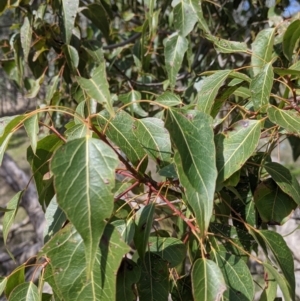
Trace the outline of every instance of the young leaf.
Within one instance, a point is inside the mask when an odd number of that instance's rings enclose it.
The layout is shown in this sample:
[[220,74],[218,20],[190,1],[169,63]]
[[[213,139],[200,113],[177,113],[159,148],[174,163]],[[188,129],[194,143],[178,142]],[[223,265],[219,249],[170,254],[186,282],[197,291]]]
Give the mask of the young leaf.
[[64,36],[64,40],[65,44],[70,44],[71,36],[72,38],[72,33],[74,26],[76,16],[79,5],[79,0],[62,0],[62,6],[63,18],[62,31]]
[[168,74],[168,78],[170,83],[171,89],[173,90],[176,84],[176,78],[179,71],[180,70],[184,55],[188,48],[188,43],[187,39],[181,36],[176,33],[175,33],[170,36],[164,40],[164,46],[165,46],[164,50],[166,69]]
[[38,114],[35,114],[25,120],[24,123],[24,127],[30,140],[31,146],[34,154],[36,153],[37,143],[37,137],[39,130],[38,120],[39,118]]
[[171,144],[170,137],[168,131],[164,128],[164,123],[161,119],[155,118],[145,118],[143,119],[137,119],[134,123],[133,131],[137,138],[139,142],[147,154],[155,160],[158,164],[158,165],[169,162],[171,158]]
[[11,292],[9,300],[12,301],[39,301],[40,299],[40,294],[39,294],[37,286],[31,281],[29,282],[25,282],[19,285]]
[[253,43],[252,44],[252,49],[251,64],[253,68],[254,77],[255,76],[260,72],[262,67],[267,63],[271,62],[274,40],[276,28],[269,28],[267,29],[261,30],[257,35]]
[[9,231],[9,230],[14,221],[18,208],[21,197],[22,197],[23,191],[19,191],[18,193],[14,195],[14,196],[7,204],[6,209],[9,209],[10,211],[5,212],[3,219],[3,239],[5,245],[6,243],[7,238]]
[[28,17],[26,16],[24,19],[23,23],[20,30],[20,35],[21,43],[24,55],[24,58],[25,62],[28,62],[28,57],[31,47],[32,32],[32,28]]
[[268,162],[263,166],[266,170],[281,189],[288,195],[299,205],[300,203],[300,186],[298,181],[296,177],[285,167],[278,163],[274,162]]
[[167,263],[161,258],[157,255],[151,252],[147,252],[144,259],[139,258],[138,263],[141,267],[141,276],[137,286],[138,287],[139,299],[141,301],[168,301],[169,287],[169,272]]
[[250,88],[252,103],[253,101],[254,110],[263,113],[265,113],[269,104],[269,100],[271,91],[273,84],[274,75],[273,71],[272,62],[266,64],[260,72],[254,77],[250,84]]
[[254,285],[253,281],[252,276],[246,263],[239,257],[229,253],[223,252],[217,251],[219,252],[212,252],[212,260],[214,260],[221,270],[223,274],[226,284],[227,288],[223,295],[224,300],[237,301],[252,301],[254,298]]
[[73,140],[60,147],[55,153],[52,159],[50,167],[54,177],[54,184],[57,195],[57,201],[59,205],[64,211],[69,219],[74,225],[82,237],[85,243],[87,266],[88,264],[87,272],[89,277],[93,267],[99,241],[104,229],[104,219],[109,217],[113,209],[113,195],[111,191],[114,186],[115,180],[114,172],[119,162],[115,153],[111,148],[101,141],[87,136],[88,137]]
[[155,101],[156,102],[165,106],[171,107],[174,106],[181,105],[182,103],[181,99],[175,94],[168,91],[166,91],[166,92],[157,97]]
[[155,207],[153,203],[140,208],[136,213],[135,217],[135,221],[136,227],[134,238],[134,242],[140,258],[143,259],[146,251],[149,237],[152,226],[153,220],[154,211]]
[[226,285],[221,271],[219,267],[218,267],[214,261],[208,260],[204,258],[201,258],[196,260],[193,266],[192,271],[192,287],[194,299],[196,301],[217,301],[221,300],[223,293],[226,289]]
[[241,120],[232,125],[232,126],[226,133],[222,133],[215,136],[216,152],[217,157],[216,160],[218,171],[218,176],[217,183],[221,184],[225,180],[229,178],[232,174],[241,168],[241,167],[252,154],[254,151],[259,141],[260,136],[261,122],[254,120]]
[[289,133],[298,134],[300,133],[300,124],[299,113],[294,111],[282,110],[274,106],[270,106],[267,111],[269,119],[274,123],[277,124],[287,130]]
[[295,20],[289,25],[284,34],[282,43],[283,47],[283,52],[286,57],[289,61],[292,61],[292,58],[296,44],[299,39],[300,33],[300,20]]
[[227,78],[231,72],[231,70],[222,70],[216,72],[212,75],[208,77],[206,77],[201,85],[200,90],[198,93],[197,100],[197,109],[202,112],[209,114],[211,113],[211,110],[219,89]]

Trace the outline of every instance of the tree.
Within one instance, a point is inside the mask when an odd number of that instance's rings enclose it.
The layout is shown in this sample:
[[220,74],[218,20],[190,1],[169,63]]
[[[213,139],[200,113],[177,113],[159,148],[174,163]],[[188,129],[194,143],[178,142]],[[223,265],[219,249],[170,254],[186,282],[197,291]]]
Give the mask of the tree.
[[[105,1],[54,0],[50,1],[1,1],[0,14],[13,14],[15,23],[10,30],[10,36],[1,41],[1,64],[6,73],[20,88],[27,90],[27,98],[40,98],[40,106],[35,110],[16,116],[0,119],[0,161],[13,134],[24,126],[30,141],[27,157],[30,164],[40,203],[45,212],[47,224],[44,234],[44,245],[36,256],[34,265],[38,283],[23,280],[26,262],[0,281],[0,289],[9,300],[168,300],[253,300],[256,287],[247,264],[250,258],[263,266],[265,272],[260,300],[274,300],[278,285],[285,300],[295,300],[295,282],[293,257],[282,236],[272,229],[271,225],[283,225],[300,202],[300,186],[295,176],[285,166],[272,161],[272,150],[287,138],[291,144],[295,161],[299,156],[300,111],[298,86],[300,70],[298,58],[300,21],[295,17],[285,19],[280,15],[286,11],[282,6],[267,7],[259,3],[230,2],[168,1]],[[3,235],[5,242],[21,199],[27,188],[23,187],[4,208]],[[52,287],[52,294],[42,292],[45,281]],[[259,245],[266,257],[262,260],[256,254]]]

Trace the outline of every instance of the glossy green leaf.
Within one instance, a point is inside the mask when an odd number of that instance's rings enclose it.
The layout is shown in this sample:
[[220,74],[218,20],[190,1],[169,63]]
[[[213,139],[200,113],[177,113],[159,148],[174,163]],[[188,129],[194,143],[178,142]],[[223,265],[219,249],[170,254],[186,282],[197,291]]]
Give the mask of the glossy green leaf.
[[12,301],[39,301],[40,299],[40,294],[39,294],[37,286],[31,281],[29,282],[25,282],[16,287],[11,293],[10,296],[9,300]]
[[223,274],[226,284],[227,288],[223,295],[224,300],[235,301],[252,301],[254,298],[254,285],[253,281],[252,276],[247,265],[240,257],[224,252],[212,252],[212,260],[214,260],[221,270]]
[[88,137],[73,140],[60,147],[55,153],[51,162],[51,170],[54,176],[54,183],[57,196],[57,201],[59,205],[64,211],[69,219],[74,225],[84,240],[86,251],[87,268],[88,278],[92,270],[99,240],[104,230],[104,219],[109,217],[113,210],[113,195],[111,191],[114,186],[115,178],[114,172],[118,164],[118,160],[114,151],[102,141],[86,136]]
[[176,30],[180,33],[180,35],[184,37],[188,35],[193,29],[198,20],[198,17],[196,12],[192,6],[190,5],[190,1],[181,0],[174,8],[173,10],[174,18],[174,26]]
[[295,20],[289,25],[284,34],[282,43],[283,47],[283,52],[286,57],[289,61],[292,61],[292,57],[294,52],[294,49],[300,36],[300,20]]
[[110,120],[107,111],[102,111],[98,116],[98,122],[101,127],[106,129],[106,133],[107,137],[117,145],[124,152],[126,156],[134,166],[137,166],[146,154],[145,150],[142,148],[133,132],[134,123],[134,119],[130,115],[124,111],[121,111],[116,114],[115,117]]
[[39,130],[39,123],[38,125],[39,118],[38,114],[35,114],[25,120],[24,123],[24,127],[28,136],[29,137],[31,146],[34,153],[34,154],[36,153],[37,143],[37,137]]
[[185,52],[187,51],[188,47],[188,43],[187,39],[181,36],[176,33],[175,33],[167,37],[164,41],[164,45],[165,65],[168,75],[169,82],[172,90],[174,88],[176,84],[176,78],[179,71],[181,67]]
[[215,136],[216,152],[217,157],[216,160],[218,172],[218,176],[217,183],[221,183],[225,180],[229,178],[232,174],[241,168],[241,167],[252,154],[254,151],[259,141],[260,136],[261,122],[254,120],[240,120],[231,126],[231,127],[227,132],[219,134]]
[[274,73],[275,73],[282,76],[286,75],[299,76],[300,76],[300,70],[296,70],[289,68],[290,69],[277,68],[273,68]]
[[62,29],[65,44],[70,44],[71,36],[72,38],[72,33],[74,26],[75,20],[79,6],[79,0],[62,0],[62,4],[63,20]]
[[297,134],[299,134],[300,130],[300,122],[299,113],[295,111],[286,110],[282,110],[274,106],[270,106],[267,111],[269,119],[274,123],[277,124],[285,129],[290,133]]
[[112,102],[106,75],[105,63],[104,61],[93,71],[91,79],[88,79],[77,76],[76,78],[78,82],[81,87],[90,97],[94,99],[101,104],[105,105],[107,109],[112,116],[114,115],[114,112],[112,108]]
[[156,102],[165,106],[171,107],[174,106],[181,105],[182,103],[180,97],[173,93],[168,91],[165,92],[157,97],[155,101]]
[[257,35],[253,43],[252,44],[252,49],[251,64],[253,68],[253,72],[255,77],[260,71],[263,66],[271,61],[274,41],[275,33],[275,28],[270,28],[262,30],[257,34]]
[[3,238],[4,244],[6,244],[7,238],[9,231],[10,228],[13,223],[18,209],[19,203],[23,193],[23,191],[19,191],[18,193],[14,195],[14,196],[7,204],[6,209],[9,209],[10,211],[5,212],[3,219]]
[[186,248],[182,241],[176,238],[170,237],[159,237],[155,236],[153,237],[149,237],[149,251],[160,256],[161,258],[169,263],[169,268],[175,267],[181,263],[182,263],[185,258],[186,254]]
[[206,19],[203,14],[202,6],[202,2],[201,2],[197,0],[190,0],[186,1],[189,5],[192,10],[193,10],[194,14],[196,14],[198,18],[198,24],[199,28],[201,28],[204,32],[205,33],[209,33],[210,31],[208,27]]
[[137,119],[134,123],[133,131],[137,138],[139,142],[147,154],[155,160],[158,164],[163,163],[169,162],[171,158],[171,144],[170,137],[168,131],[164,128],[164,123],[161,119],[155,118],[149,118]]
[[154,212],[155,207],[154,203],[152,203],[141,208],[136,212],[135,217],[135,222],[136,226],[134,238],[134,243],[140,257],[141,258],[143,259],[148,245],[148,241],[150,233],[152,227]]
[[7,283],[8,278],[6,277],[0,277],[0,295],[2,295],[2,293],[3,293]]
[[32,32],[32,28],[28,17],[26,16],[21,27],[20,32],[21,43],[24,55],[24,59],[26,63],[28,61],[28,57],[31,47]]
[[119,99],[125,104],[128,104],[133,103],[129,107],[132,114],[132,116],[134,112],[136,114],[139,116],[144,117],[148,116],[148,113],[142,108],[140,103],[136,101],[140,101],[142,99],[140,91],[132,90],[131,91],[125,94],[123,94],[119,95]]
[[274,74],[273,71],[272,63],[271,62],[267,64],[262,68],[262,69],[253,79],[250,84],[250,89],[252,102],[254,107],[254,110],[263,113],[265,113],[269,104],[269,101],[270,95],[273,85]]
[[249,53],[247,45],[245,42],[241,42],[231,41],[219,38],[212,35],[207,35],[206,38],[214,43],[216,50],[222,53],[242,53],[240,52]]
[[157,255],[150,252],[146,252],[144,260],[140,259],[139,258],[138,263],[141,267],[141,275],[140,280],[137,286],[139,295],[139,301],[168,301],[169,289],[169,272],[167,263],[161,258]]
[[7,282],[4,291],[6,297],[9,298],[10,295],[13,290],[19,285],[25,282],[25,265],[21,265],[14,270],[12,272],[7,278]]
[[190,111],[185,115],[174,110],[169,109],[167,114],[166,127],[169,131],[171,139],[177,148],[181,160],[176,162],[178,171],[182,165],[182,172],[179,172],[179,177],[186,189],[186,193],[189,194],[189,186],[194,188],[191,192],[191,196],[187,195],[188,200],[196,215],[197,221],[201,225],[201,229],[204,233],[208,225],[208,221],[211,215],[211,208],[214,196],[215,186],[215,182],[217,173],[215,163],[215,149],[213,141],[212,121],[210,117],[202,112]]
[[87,266],[85,258],[85,250],[84,243],[81,237],[72,225],[68,224],[55,235],[43,248],[39,255],[41,257],[48,257],[51,262],[47,265],[44,277],[46,281],[50,284],[55,294],[61,299],[68,301],[91,300],[99,300],[108,301],[115,300],[115,295],[117,272],[121,262],[122,258],[130,249],[122,240],[117,230],[111,225],[106,226],[100,242],[100,247],[97,248],[95,256],[95,263],[92,267],[91,276],[88,282],[86,277],[87,271]]
[[63,51],[66,59],[66,61],[70,69],[71,70],[75,73],[79,63],[79,56],[77,51],[73,46],[65,44],[62,48]]
[[194,301],[218,301],[222,299],[223,294],[226,289],[226,284],[222,273],[220,269],[215,262],[205,259],[201,258],[196,260],[193,266],[192,271],[192,286]]
[[89,135],[90,133],[90,131],[86,124],[80,123],[79,123],[72,126],[65,131],[65,134],[67,138],[67,141],[70,141],[75,139],[82,138]]
[[270,181],[265,181],[258,185],[254,195],[254,199],[256,207],[263,222],[282,225],[288,220],[290,215],[297,205],[291,197],[283,192],[274,182]]
[[300,203],[300,186],[298,181],[295,175],[292,174],[289,169],[278,163],[274,162],[268,162],[263,166],[266,170],[281,189],[288,195],[299,205]]
[[136,296],[133,290],[133,286],[139,281],[141,274],[141,268],[133,261],[127,258],[124,258],[118,271],[117,279],[116,294],[116,301],[132,301],[136,300]]
[[211,113],[211,110],[218,92],[218,91],[231,72],[231,70],[222,70],[216,72],[212,75],[208,77],[205,78],[201,85],[200,90],[198,93],[197,100],[197,109],[202,112],[209,114]]

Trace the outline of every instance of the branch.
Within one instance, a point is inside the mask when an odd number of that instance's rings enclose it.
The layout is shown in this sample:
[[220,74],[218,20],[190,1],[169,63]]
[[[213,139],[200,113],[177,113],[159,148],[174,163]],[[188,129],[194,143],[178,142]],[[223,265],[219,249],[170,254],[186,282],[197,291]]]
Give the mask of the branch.
[[132,42],[137,39],[141,36],[141,33],[137,33],[131,36],[131,37],[124,41],[119,43],[107,45],[102,47],[104,51],[105,50],[109,50],[124,46]]

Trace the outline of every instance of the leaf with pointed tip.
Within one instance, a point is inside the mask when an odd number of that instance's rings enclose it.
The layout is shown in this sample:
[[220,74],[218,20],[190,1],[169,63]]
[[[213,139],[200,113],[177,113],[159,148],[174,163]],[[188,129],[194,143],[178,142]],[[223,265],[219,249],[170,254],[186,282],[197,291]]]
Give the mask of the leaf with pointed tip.
[[63,45],[62,49],[64,53],[66,60],[67,63],[71,71],[72,70],[75,74],[79,63],[79,56],[77,51],[73,46],[65,44],[66,45]]
[[296,70],[289,68],[290,69],[278,68],[273,68],[274,73],[275,73],[282,76],[287,75],[298,76],[299,78],[300,74],[300,70]]
[[6,277],[0,277],[0,295],[2,295],[2,293],[3,293],[7,283],[8,278]]
[[194,14],[196,14],[198,18],[198,25],[204,32],[205,33],[209,33],[210,31],[207,24],[206,20],[203,14],[202,6],[202,2],[197,0],[187,0],[187,2],[192,10],[193,10]]
[[0,145],[0,165],[1,165],[3,160],[4,154],[8,145],[9,141],[12,136],[12,133],[10,133],[10,135],[9,133],[3,141],[1,138],[2,142]]
[[93,71],[91,79],[88,79],[77,76],[76,78],[79,84],[83,90],[85,90],[88,95],[99,103],[105,105],[111,116],[114,116],[114,112],[112,106],[112,102],[111,98],[108,84],[106,76],[105,61],[104,61]]
[[222,70],[216,72],[212,75],[208,77],[205,78],[201,85],[197,98],[197,109],[200,111],[205,113],[210,114],[216,97],[218,92],[218,91],[231,72],[231,70]]
[[247,265],[240,257],[224,252],[216,251],[218,252],[211,252],[212,258],[220,268],[223,274],[226,284],[227,288],[223,295],[224,300],[233,301],[252,301],[254,298],[254,285],[253,281],[252,276]]
[[213,42],[215,47],[216,47],[216,50],[222,53],[242,53],[240,52],[249,53],[247,45],[245,42],[241,42],[231,41],[219,38],[209,34],[210,35],[206,35],[206,38],[212,42]]
[[192,274],[192,286],[194,301],[217,301],[221,300],[223,293],[226,289],[225,281],[222,273],[219,267],[213,261],[202,258],[196,260],[193,266],[191,274]]
[[56,91],[57,91],[57,87],[60,80],[60,79],[59,75],[57,75],[53,77],[52,78],[47,89],[46,97],[45,100],[48,105],[50,104],[53,97],[54,96]]
[[182,103],[180,97],[173,93],[168,91],[165,92],[156,98],[155,102],[156,102],[165,106],[171,107],[174,106],[181,105]]
[[18,208],[21,197],[22,197],[23,191],[19,191],[18,193],[14,195],[14,196],[7,204],[6,209],[9,209],[10,211],[5,212],[3,219],[3,236],[4,244],[6,244],[6,242],[9,230],[14,221]]
[[79,6],[79,0],[62,0],[62,5],[63,19],[62,30],[65,44],[70,44],[71,36],[72,38],[72,33],[74,26],[75,20]]
[[155,118],[150,117],[150,118],[137,119],[134,123],[133,132],[137,138],[139,142],[147,154],[155,160],[160,166],[160,163],[166,163],[170,161],[171,157],[171,144],[170,137],[168,131],[164,128],[164,123],[161,119]]
[[263,166],[266,170],[281,189],[288,195],[299,205],[300,203],[300,186],[298,181],[296,177],[285,167],[278,163],[274,162],[268,162]]
[[40,294],[39,294],[37,286],[31,281],[29,282],[25,282],[19,285],[11,292],[9,300],[12,301],[39,301],[40,299]]
[[55,153],[52,159],[50,167],[54,177],[54,184],[57,195],[57,201],[60,207],[66,214],[68,218],[74,225],[84,240],[86,252],[87,268],[88,278],[92,270],[99,241],[104,229],[104,219],[109,217],[113,210],[113,195],[111,190],[114,186],[115,180],[115,170],[118,165],[118,159],[115,153],[108,145],[101,141],[87,136],[83,138],[72,140],[59,148]]
[[267,29],[261,30],[257,35],[253,43],[252,44],[252,48],[251,65],[253,68],[253,72],[255,77],[259,72],[260,72],[262,67],[267,63],[271,62],[273,48],[274,40],[276,29],[274,28],[269,28]]
[[25,62],[28,62],[28,57],[31,47],[32,32],[32,28],[28,17],[26,16],[24,19],[23,23],[20,30],[20,35],[21,43],[24,55],[24,58]]
[[289,25],[284,34],[282,43],[283,47],[283,52],[286,57],[289,61],[292,61],[292,58],[296,44],[299,39],[300,35],[300,20],[295,20]]
[[231,176],[235,172],[241,168],[241,167],[246,161],[253,153],[257,146],[260,138],[260,133],[261,125],[260,121],[252,120],[241,120],[232,125],[232,126],[226,133],[222,133],[215,136],[216,152],[217,159],[216,159],[218,174],[217,184],[220,184]]
[[274,74],[273,71],[272,63],[271,62],[262,67],[263,68],[252,80],[250,84],[250,88],[252,103],[253,101],[254,110],[263,113],[265,113],[269,104],[269,101],[270,95],[273,85]]
[[31,146],[34,153],[34,154],[36,153],[37,143],[37,136],[39,131],[38,118],[39,120],[38,114],[34,114],[34,115],[28,118],[24,121],[24,127],[28,136],[29,137]]
[[9,297],[12,291],[19,285],[25,282],[25,266],[24,264],[14,269],[11,273],[7,278],[7,282],[4,291],[5,295],[9,300]]
[[140,280],[137,285],[139,296],[139,301],[168,301],[169,289],[169,272],[167,262],[165,261],[157,255],[151,252],[147,252],[144,259],[139,258],[138,263],[141,268],[141,275]]
[[137,283],[139,281],[141,273],[141,268],[133,261],[127,258],[124,258],[118,271],[117,279],[116,294],[116,301],[131,301],[136,300],[136,297],[133,290],[133,285]]
[[285,223],[288,219],[293,210],[298,206],[291,197],[285,193],[272,181],[265,181],[259,184],[255,190],[254,199],[256,207],[263,222],[268,223],[268,222],[275,223],[281,225]]
[[187,39],[181,36],[177,33],[175,33],[165,39],[164,42],[164,46],[165,64],[168,75],[169,82],[172,90],[173,90],[176,84],[176,78],[179,71],[181,67],[185,52],[187,51],[188,47],[188,43]]
[[148,116],[148,113],[142,108],[140,103],[136,102],[137,101],[141,100],[141,94],[140,92],[135,90],[131,90],[131,91],[125,94],[123,94],[119,95],[119,100],[123,102],[124,104],[128,104],[132,103],[129,107],[131,111],[132,115],[134,113],[138,115],[139,116],[144,117]]
[[274,123],[282,127],[288,131],[289,133],[298,134],[300,133],[300,122],[299,113],[295,111],[286,110],[282,110],[274,106],[270,106],[267,111],[269,119]]
[[173,11],[174,17],[174,26],[176,30],[180,33],[180,35],[184,37],[188,35],[193,29],[198,20],[198,17],[195,10],[193,8],[189,3],[189,1],[182,0],[174,7]]
[[88,282],[86,277],[87,271],[87,264],[85,258],[85,249],[83,240],[72,224],[68,223],[65,227],[55,234],[53,238],[47,243],[39,253],[39,257],[44,257],[49,258],[50,262],[46,267],[45,274],[45,278],[59,298],[68,301],[95,300],[108,301],[115,300],[115,295],[117,272],[121,262],[122,258],[130,249],[122,240],[117,230],[111,225],[106,226],[100,242],[100,247],[97,248],[95,256],[95,263],[92,267],[91,276]]
[[135,228],[134,240],[135,246],[138,252],[140,258],[143,259],[146,251],[147,249],[148,241],[150,233],[152,227],[154,211],[155,207],[154,203],[153,203],[140,208],[136,213],[135,218],[136,230]]
[[122,110],[116,114],[114,118],[110,119],[107,111],[103,111],[99,113],[97,121],[102,128],[106,128],[106,134],[108,138],[112,141],[124,152],[126,156],[134,166],[137,166],[146,154],[145,150],[142,148],[133,132],[134,120],[129,114]]

